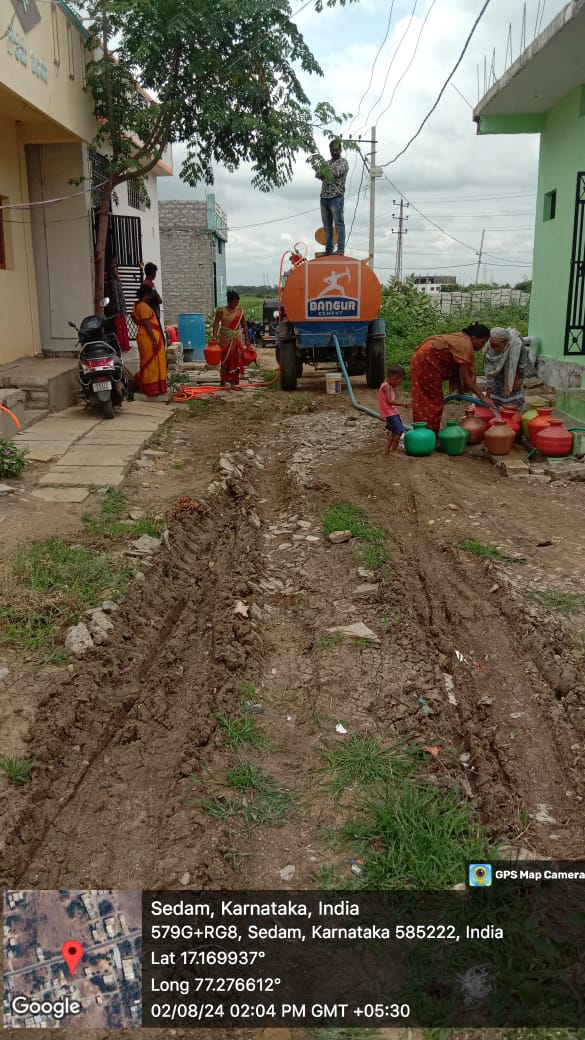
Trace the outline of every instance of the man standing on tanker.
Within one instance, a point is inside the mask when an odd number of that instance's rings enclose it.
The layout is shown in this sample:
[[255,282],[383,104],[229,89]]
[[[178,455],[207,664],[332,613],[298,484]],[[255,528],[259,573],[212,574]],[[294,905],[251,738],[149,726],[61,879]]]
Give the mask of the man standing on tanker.
[[326,164],[330,171],[330,178],[326,178],[324,174],[315,174],[322,182],[320,201],[321,205],[321,215],[326,237],[325,255],[333,255],[333,225],[337,231],[337,255],[344,255],[345,247],[344,201],[345,183],[349,167],[347,160],[341,157],[341,143],[338,139],[330,142],[331,157]]

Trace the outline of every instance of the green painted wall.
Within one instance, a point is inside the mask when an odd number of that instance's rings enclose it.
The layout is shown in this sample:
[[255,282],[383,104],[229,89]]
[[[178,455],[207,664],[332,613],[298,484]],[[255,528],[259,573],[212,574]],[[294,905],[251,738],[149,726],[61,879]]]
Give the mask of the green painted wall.
[[[547,113],[545,128],[541,136],[535,230],[533,280],[530,311],[529,333],[541,340],[540,355],[585,364],[585,357],[563,355],[575,205],[577,171],[585,171],[585,116],[579,116],[582,108],[581,90],[577,89]],[[556,214],[553,220],[544,220],[545,194],[556,190]]]

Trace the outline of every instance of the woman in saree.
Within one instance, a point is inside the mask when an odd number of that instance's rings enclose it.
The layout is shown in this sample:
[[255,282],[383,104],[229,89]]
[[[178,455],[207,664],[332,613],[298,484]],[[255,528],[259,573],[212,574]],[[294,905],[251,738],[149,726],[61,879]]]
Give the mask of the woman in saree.
[[144,282],[138,291],[138,297],[133,307],[132,318],[138,327],[137,340],[140,359],[140,368],[136,376],[136,381],[139,391],[150,397],[167,394],[167,373],[165,343],[160,325],[151,304],[153,297],[153,288]]
[[243,365],[241,356],[242,336],[243,331],[245,345],[249,347],[250,343],[247,325],[242,309],[239,305],[239,294],[234,291],[227,291],[227,305],[216,310],[213,326],[213,340],[219,335],[219,344],[221,348],[220,379],[222,386],[231,385],[239,385],[240,371]]
[[450,333],[429,337],[417,348],[410,361],[413,422],[424,421],[438,436],[444,406],[443,381],[449,380],[451,393],[463,390],[469,391],[491,408],[490,402],[476,384],[474,352],[483,348],[489,339],[490,331],[485,325],[475,323],[468,326],[460,333]]
[[498,408],[508,405],[516,405],[521,412],[524,406],[524,392],[523,381],[530,369],[530,361],[527,347],[524,345],[521,334],[514,328],[495,327],[491,331],[489,341],[484,352],[484,371],[487,383],[487,395]]

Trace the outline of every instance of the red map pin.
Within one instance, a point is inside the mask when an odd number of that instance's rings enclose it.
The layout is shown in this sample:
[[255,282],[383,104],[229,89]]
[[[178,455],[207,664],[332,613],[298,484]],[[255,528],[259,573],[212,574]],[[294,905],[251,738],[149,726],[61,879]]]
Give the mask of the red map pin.
[[83,955],[84,950],[82,944],[74,940],[68,940],[63,945],[61,951],[63,957],[68,967],[71,977],[73,977],[77,966]]

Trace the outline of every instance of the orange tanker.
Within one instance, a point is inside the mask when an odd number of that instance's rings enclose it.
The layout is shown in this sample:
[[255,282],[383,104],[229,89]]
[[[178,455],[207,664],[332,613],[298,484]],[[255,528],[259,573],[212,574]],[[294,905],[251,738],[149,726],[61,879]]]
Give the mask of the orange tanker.
[[378,388],[384,377],[385,351],[384,322],[378,318],[382,300],[382,289],[379,281],[366,262],[347,256],[330,255],[296,263],[288,275],[282,293],[283,319],[279,327],[278,359],[281,367],[281,385],[284,390],[294,390],[305,363],[314,364],[338,360],[331,335],[336,335],[343,353],[345,363],[350,374],[366,374],[367,386]]

